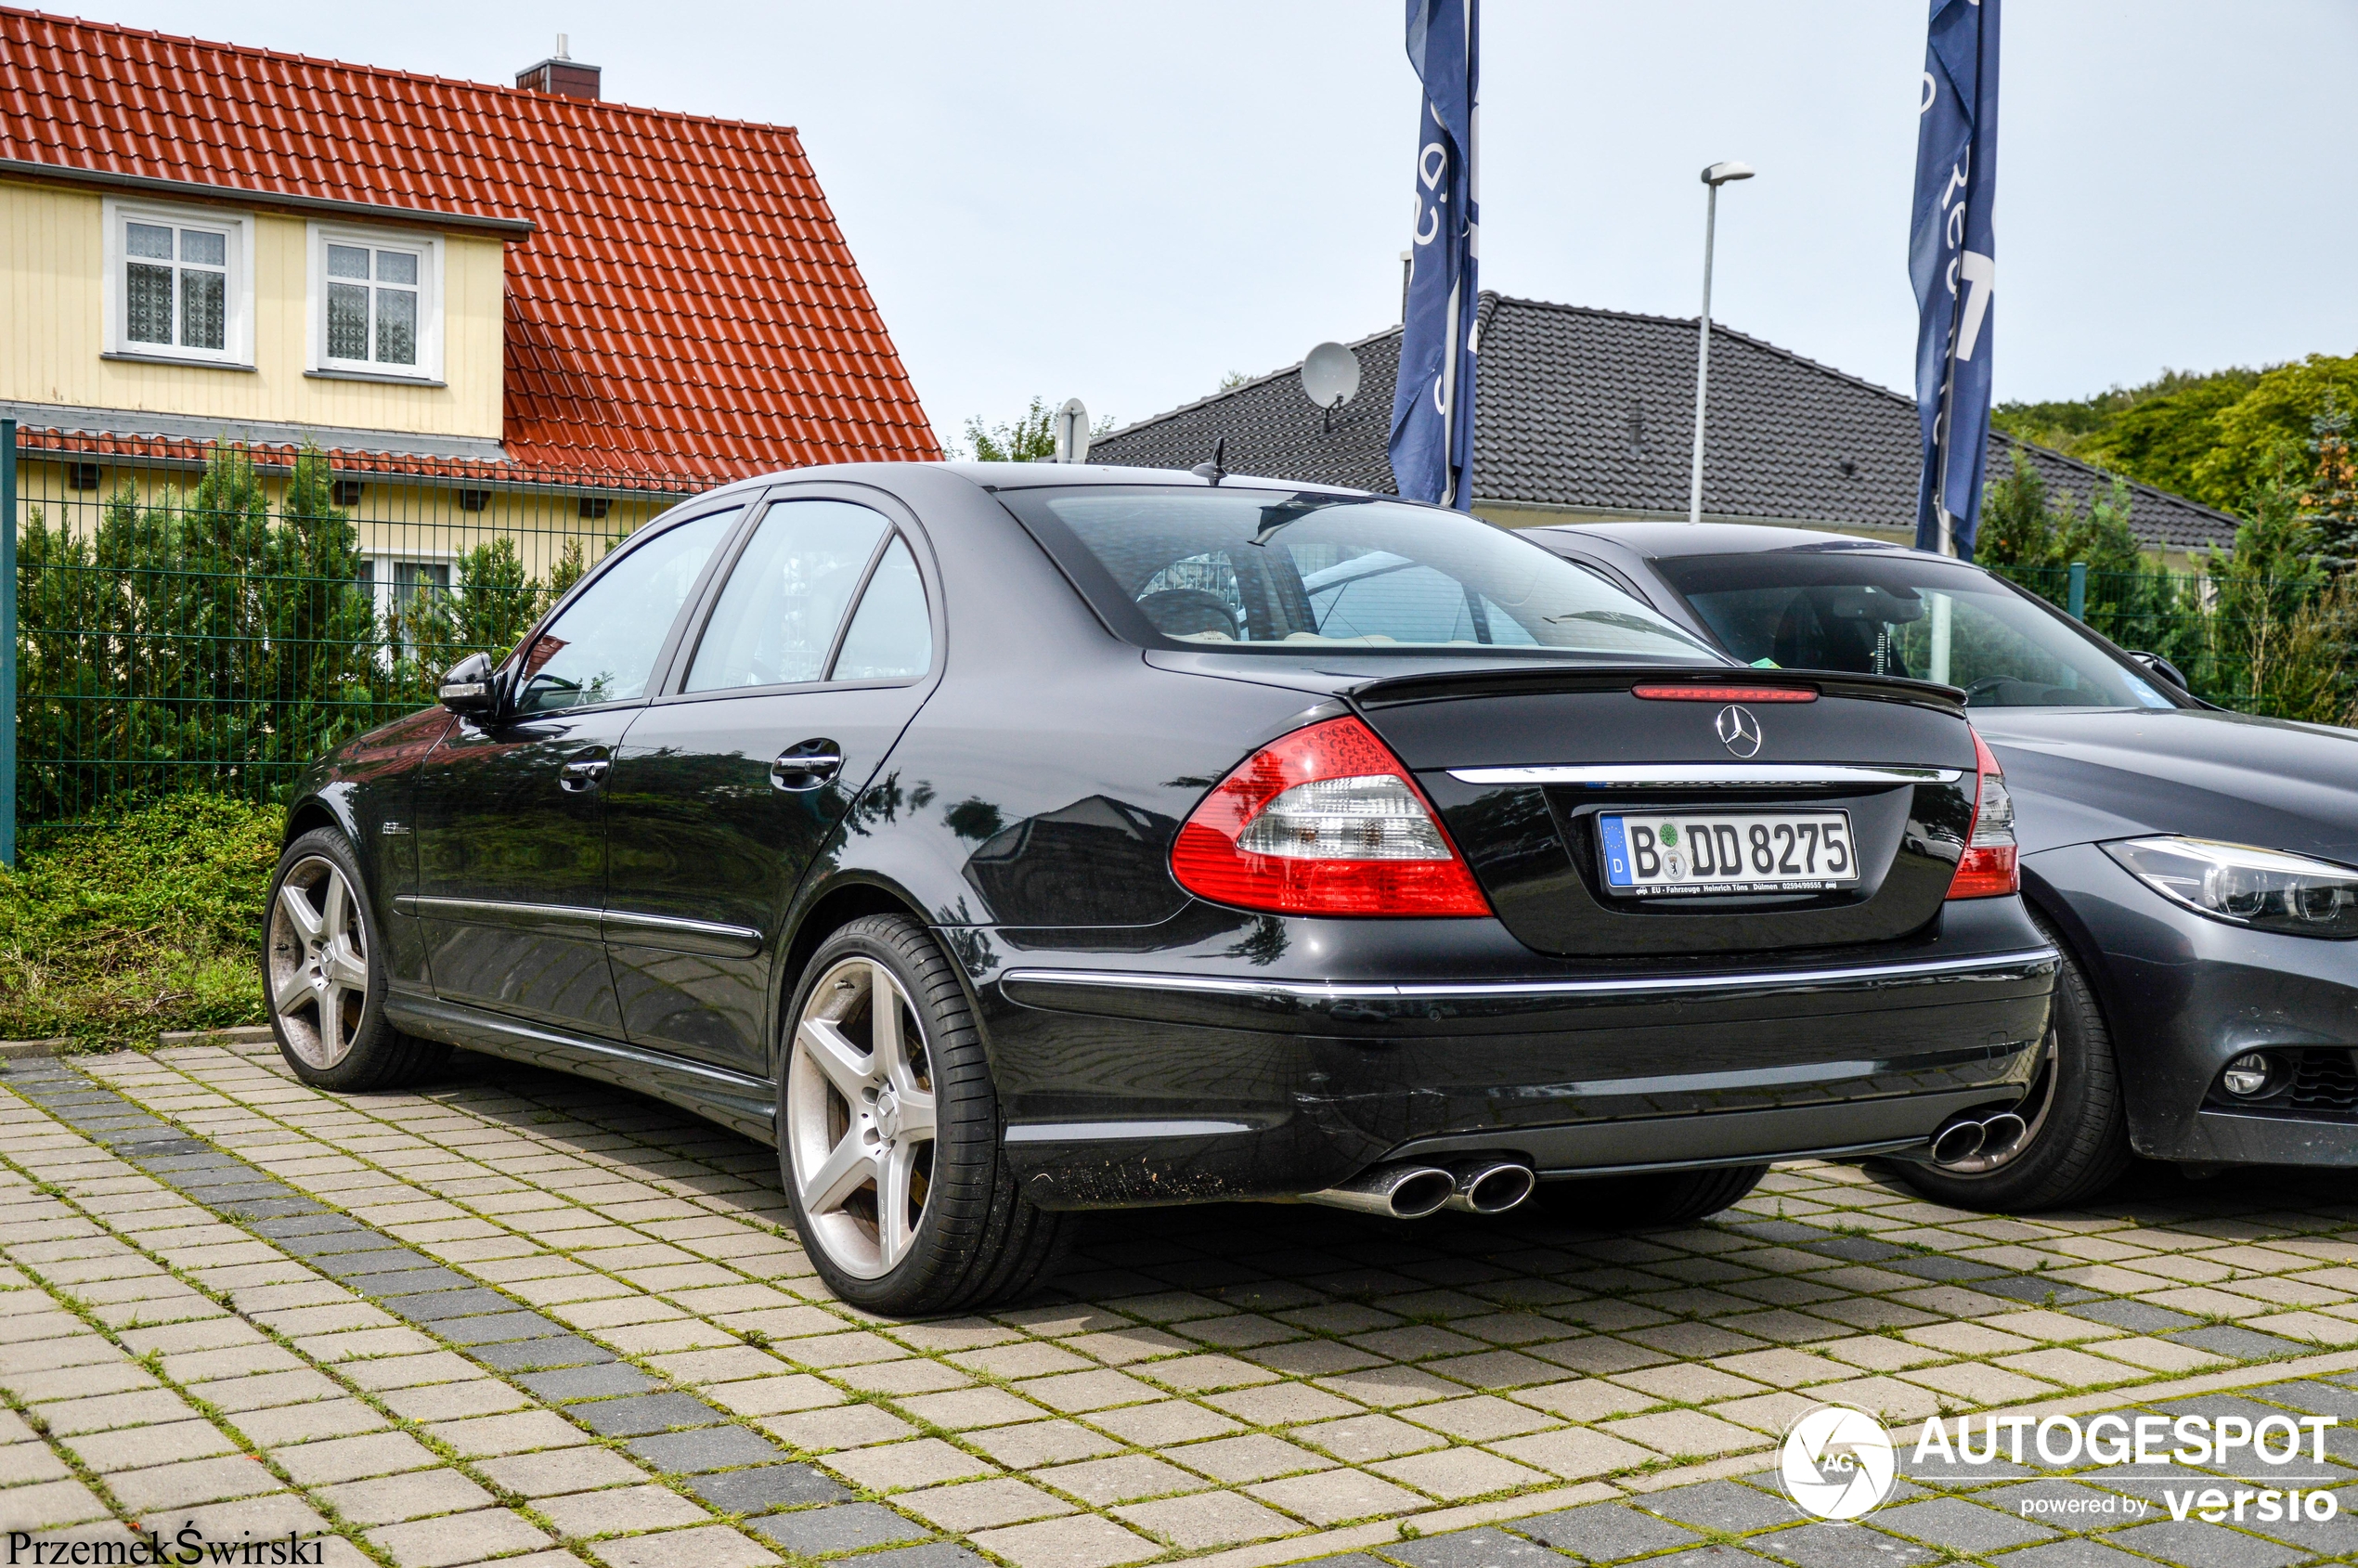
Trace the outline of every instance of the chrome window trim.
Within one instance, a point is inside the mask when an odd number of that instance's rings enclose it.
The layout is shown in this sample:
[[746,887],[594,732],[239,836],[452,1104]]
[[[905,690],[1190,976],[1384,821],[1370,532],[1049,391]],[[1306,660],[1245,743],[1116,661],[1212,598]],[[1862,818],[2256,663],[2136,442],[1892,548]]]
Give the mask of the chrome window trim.
[[1448,769],[1449,776],[1462,783],[1482,785],[1582,785],[1591,787],[1755,788],[1768,786],[1833,786],[1863,784],[1953,784],[1964,775],[1957,769],[1857,764],[1710,764],[1584,765]]

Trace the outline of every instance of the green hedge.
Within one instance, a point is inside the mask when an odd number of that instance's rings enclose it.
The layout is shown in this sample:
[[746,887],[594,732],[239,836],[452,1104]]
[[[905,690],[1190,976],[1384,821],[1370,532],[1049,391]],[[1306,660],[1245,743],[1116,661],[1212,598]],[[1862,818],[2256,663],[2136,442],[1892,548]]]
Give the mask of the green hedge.
[[258,962],[262,910],[284,822],[283,810],[194,791],[77,827],[34,830],[12,872],[0,867],[0,1038],[70,1037],[77,1049],[153,1045],[160,1031],[226,1027],[267,1021]]

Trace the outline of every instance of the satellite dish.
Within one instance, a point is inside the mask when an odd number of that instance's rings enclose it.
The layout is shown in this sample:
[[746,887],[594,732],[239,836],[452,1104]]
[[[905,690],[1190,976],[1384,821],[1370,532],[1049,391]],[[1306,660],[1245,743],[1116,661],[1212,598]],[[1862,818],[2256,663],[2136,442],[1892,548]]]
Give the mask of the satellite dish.
[[1310,351],[1301,368],[1300,376],[1303,391],[1315,405],[1328,412],[1349,402],[1356,394],[1360,381],[1360,367],[1353,351],[1339,343],[1329,342],[1318,344]]
[[1056,460],[1060,463],[1084,464],[1091,442],[1091,432],[1088,413],[1082,402],[1078,397],[1067,399],[1054,417]]

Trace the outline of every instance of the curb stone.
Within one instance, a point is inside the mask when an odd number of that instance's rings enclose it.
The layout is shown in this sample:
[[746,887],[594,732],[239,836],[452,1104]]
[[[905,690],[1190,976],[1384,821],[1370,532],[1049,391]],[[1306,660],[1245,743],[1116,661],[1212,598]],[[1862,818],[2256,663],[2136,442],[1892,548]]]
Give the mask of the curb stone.
[[275,1038],[269,1025],[236,1026],[209,1030],[161,1032],[157,1038],[162,1047],[176,1047],[197,1045],[229,1045],[274,1043]]
[[46,1039],[0,1040],[0,1059],[26,1058],[53,1056],[71,1043],[66,1036]]

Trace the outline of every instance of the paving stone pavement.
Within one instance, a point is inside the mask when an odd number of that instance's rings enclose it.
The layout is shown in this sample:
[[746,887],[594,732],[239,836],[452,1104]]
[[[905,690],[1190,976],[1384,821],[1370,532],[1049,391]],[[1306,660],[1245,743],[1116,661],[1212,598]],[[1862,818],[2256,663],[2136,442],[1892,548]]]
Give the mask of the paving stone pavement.
[[[2274,1568],[2358,1556],[2358,1522],[2174,1519],[2161,1499],[2239,1472],[1912,1463],[1885,1505],[1848,1526],[1805,1520],[1771,1472],[1785,1427],[1818,1402],[1856,1404],[1905,1429],[1936,1413],[2331,1415],[2358,1428],[2358,1186],[2262,1173],[2198,1184],[2145,1176],[2089,1212],[2017,1220],[1946,1210],[1850,1166],[1795,1163],[1711,1223],[1640,1236],[1591,1235],[1529,1221],[1390,1223],[1288,1205],[1159,1212],[1086,1223],[1070,1268],[1038,1300],[984,1316],[904,1325],[872,1318],[828,1298],[791,1235],[771,1151],[624,1091],[476,1059],[424,1093],[337,1097],[301,1086],[266,1047],[191,1046],[0,1068],[0,1531],[121,1541],[126,1522],[171,1538],[187,1522],[212,1540],[310,1537],[338,1565],[719,1568],[856,1559],[855,1568],[1107,1568],[1177,1558],[1219,1568],[1551,1568],[1557,1562],[1823,1568],[1965,1561],[2023,1568]],[[2358,1504],[2358,1432],[2334,1427],[2304,1485]]]

